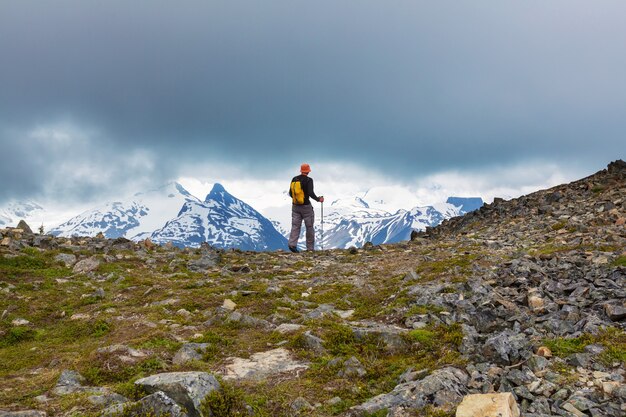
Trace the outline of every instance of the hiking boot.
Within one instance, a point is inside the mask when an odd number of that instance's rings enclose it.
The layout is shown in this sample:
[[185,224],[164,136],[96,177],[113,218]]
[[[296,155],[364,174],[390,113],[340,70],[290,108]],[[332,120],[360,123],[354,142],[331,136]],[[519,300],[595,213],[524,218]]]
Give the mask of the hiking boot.
[[297,247],[293,246],[288,246],[289,250],[294,253],[299,253],[299,249],[298,251]]

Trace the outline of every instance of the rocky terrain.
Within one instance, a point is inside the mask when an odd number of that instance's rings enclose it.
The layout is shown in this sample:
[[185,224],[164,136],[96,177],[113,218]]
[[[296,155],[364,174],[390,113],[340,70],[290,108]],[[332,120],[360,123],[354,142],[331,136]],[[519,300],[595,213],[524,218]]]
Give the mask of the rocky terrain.
[[624,416],[626,405],[626,162],[618,161],[588,178],[509,201],[497,200],[477,211],[412,236],[412,241],[387,245],[366,244],[363,248],[309,253],[218,251],[206,245],[193,249],[159,246],[148,240],[138,243],[121,238],[61,238],[32,233],[27,227],[0,229],[0,406],[0,416],[332,416],[416,416],[481,415],[469,403],[469,398],[501,398],[509,416]]

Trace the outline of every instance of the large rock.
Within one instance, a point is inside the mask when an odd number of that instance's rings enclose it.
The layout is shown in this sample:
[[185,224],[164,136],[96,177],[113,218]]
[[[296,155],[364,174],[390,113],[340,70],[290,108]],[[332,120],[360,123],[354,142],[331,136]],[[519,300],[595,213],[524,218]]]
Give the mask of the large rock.
[[213,391],[221,388],[219,383],[214,376],[204,372],[174,372],[153,375],[148,377],[137,380],[135,384],[143,388],[149,393],[155,394],[160,391],[164,393],[185,409],[190,417],[202,417],[200,410],[201,404],[205,397]]
[[429,405],[451,409],[462,400],[468,390],[466,386],[470,377],[462,370],[450,366],[436,371],[422,380],[405,383],[396,386],[392,392],[377,396],[358,406],[353,407],[350,411],[351,415],[361,416],[367,413],[371,414],[387,408],[390,412],[400,408],[411,409],[421,409]]
[[100,387],[91,387],[81,385],[85,382],[85,378],[76,371],[68,370],[64,370],[61,374],[55,386],[52,391],[53,395],[62,396],[78,393],[105,394],[107,389]]
[[258,379],[269,375],[306,369],[308,368],[308,364],[296,361],[286,349],[280,348],[258,353],[251,356],[250,359],[234,358],[230,358],[231,362],[226,368],[224,379]]
[[47,415],[45,412],[36,410],[10,411],[6,411],[0,410],[0,417],[46,417]]
[[520,417],[520,411],[512,394],[509,392],[505,393],[477,394],[468,395],[464,397],[456,412],[456,417],[485,417],[490,416],[507,417]]
[[208,269],[216,267],[219,263],[221,258],[218,252],[211,251],[207,251],[202,254],[200,258],[188,261],[187,266],[190,271],[195,272],[206,272]]
[[533,354],[530,348],[530,343],[527,336],[522,333],[516,333],[510,330],[506,330],[488,338],[483,347],[482,352],[485,358],[493,361],[499,364],[509,365],[528,358]]
[[17,228],[21,229],[22,230],[26,233],[33,234],[33,232],[31,228],[29,226],[24,220],[20,220],[17,226]]
[[77,260],[76,256],[72,254],[60,253],[54,257],[54,261],[62,263],[67,267],[71,267],[75,264]]
[[607,304],[603,307],[605,307],[605,311],[608,317],[613,321],[620,321],[626,318],[626,306],[617,304]]
[[365,340],[370,337],[378,339],[384,343],[387,349],[399,351],[404,349],[407,345],[407,343],[404,336],[408,333],[408,329],[392,325],[389,325],[375,322],[364,321],[360,322],[351,322],[352,330],[357,340]]
[[98,268],[100,264],[100,260],[95,257],[89,257],[91,258],[84,259],[75,264],[73,270],[74,273],[86,273],[91,272]]
[[134,403],[118,404],[110,406],[103,411],[100,415],[102,417],[114,417],[125,416],[132,417],[157,416],[180,417],[190,417],[192,414],[187,414],[183,408],[178,403],[161,391],[156,392]]

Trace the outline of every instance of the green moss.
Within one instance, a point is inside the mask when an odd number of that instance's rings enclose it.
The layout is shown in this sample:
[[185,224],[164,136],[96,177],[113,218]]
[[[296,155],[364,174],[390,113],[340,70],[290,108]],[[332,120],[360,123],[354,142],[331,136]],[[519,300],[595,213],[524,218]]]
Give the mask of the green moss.
[[41,256],[24,255],[13,257],[0,257],[0,268],[7,269],[33,270],[42,269],[47,267],[45,260]]
[[215,390],[208,394],[202,402],[200,409],[203,415],[208,416],[237,417],[244,416],[248,416],[249,414],[246,408],[246,404],[244,400],[244,394],[241,390],[235,389],[232,385],[222,382],[221,383],[221,390]]
[[11,278],[33,277],[56,278],[67,276],[72,273],[69,269],[59,265],[53,260],[53,256],[57,253],[53,251],[41,252],[33,248],[26,248],[21,252],[25,255],[21,255],[14,257],[10,257],[0,256],[0,276]]
[[544,344],[550,349],[555,356],[565,357],[575,353],[579,353],[583,352],[586,346],[593,343],[593,338],[587,334],[576,338],[559,338],[544,340]]
[[429,304],[427,305],[412,305],[409,309],[405,314],[404,318],[410,317],[416,315],[424,315],[430,313],[439,313],[446,310],[442,307]]
[[388,414],[388,409],[386,408],[370,413],[366,412],[363,415],[363,417],[386,417]]
[[157,373],[166,369],[165,363],[159,358],[148,358],[148,359],[133,366],[113,366],[107,361],[102,361],[97,363],[82,370],[81,373],[91,385],[100,386],[112,383],[122,383],[136,380],[136,379]]
[[409,334],[410,338],[419,343],[428,345],[432,344],[436,336],[436,335],[433,331],[422,329],[412,330]]
[[423,281],[429,281],[437,278],[445,274],[449,277],[458,280],[466,276],[470,272],[472,264],[478,259],[478,254],[474,253],[466,252],[459,254],[455,251],[449,256],[440,259],[424,262],[419,265],[416,271],[422,278]]
[[111,325],[107,322],[104,320],[99,319],[94,322],[92,326],[91,332],[90,332],[93,337],[100,337],[108,333],[111,329]]
[[600,332],[597,337],[598,342],[603,345],[606,349],[600,356],[600,360],[610,367],[615,362],[620,362],[622,365],[626,364],[626,332],[616,328],[607,328]]
[[626,363],[626,333],[622,330],[615,328],[607,328],[602,330],[597,335],[588,334],[584,334],[576,338],[560,338],[544,340],[544,344],[551,349],[553,354],[560,357],[565,357],[575,353],[579,353],[583,352],[585,347],[591,344],[599,344],[605,347],[605,351],[600,356],[600,360],[609,366],[615,362]]
[[334,355],[346,355],[346,356],[355,354],[358,347],[357,344],[357,340],[352,329],[348,326],[339,324],[335,324],[325,329],[323,338],[325,342],[324,346]]
[[148,394],[143,387],[135,384],[134,381],[127,381],[118,383],[113,386],[113,391],[131,400],[136,401],[142,398]]
[[450,410],[448,411],[430,406],[429,406],[417,411],[415,415],[422,417],[452,417],[456,414],[454,410]]
[[36,335],[37,334],[35,330],[25,327],[15,327],[10,329],[0,340],[0,347],[17,345],[22,342],[34,340]]
[[420,348],[434,353],[438,352],[440,355],[445,350],[451,350],[455,352],[461,344],[463,339],[463,334],[461,326],[457,323],[456,323],[449,326],[443,325],[432,327],[432,326],[426,329],[418,329],[410,331],[408,335],[410,340],[419,343]]
[[621,266],[626,267],[626,256],[620,256],[614,260],[613,263],[614,266]]
[[553,231],[557,231],[564,228],[567,224],[567,222],[565,221],[561,221],[552,225],[551,228]]
[[166,335],[154,335],[149,339],[137,345],[139,349],[161,349],[169,352],[173,352],[179,349],[183,344],[172,339]]

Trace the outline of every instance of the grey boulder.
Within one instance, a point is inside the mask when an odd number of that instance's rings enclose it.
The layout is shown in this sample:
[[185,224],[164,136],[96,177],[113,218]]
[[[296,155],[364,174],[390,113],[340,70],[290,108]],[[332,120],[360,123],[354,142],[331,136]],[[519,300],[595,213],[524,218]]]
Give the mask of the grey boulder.
[[463,398],[468,392],[467,385],[469,377],[464,371],[453,367],[448,367],[436,371],[422,380],[405,383],[396,386],[392,392],[377,396],[360,405],[353,407],[350,411],[350,415],[356,416],[371,414],[384,409],[391,411],[401,408],[416,409],[421,409],[428,405],[451,408],[460,403]]
[[161,391],[185,409],[190,417],[202,417],[200,410],[201,404],[205,397],[212,392],[221,388],[219,383],[214,376],[204,372],[173,372],[153,375],[136,381],[135,384],[146,390],[146,392],[154,394]]

